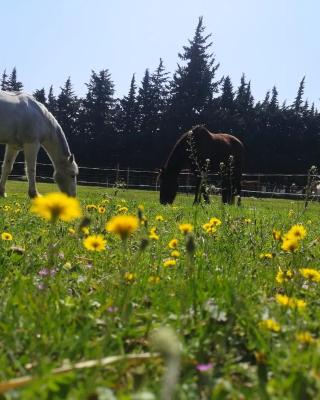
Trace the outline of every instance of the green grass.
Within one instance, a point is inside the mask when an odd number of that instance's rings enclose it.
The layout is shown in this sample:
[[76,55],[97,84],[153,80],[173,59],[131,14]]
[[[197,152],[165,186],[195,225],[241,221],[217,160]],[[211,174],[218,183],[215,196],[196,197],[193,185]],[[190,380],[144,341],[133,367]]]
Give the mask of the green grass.
[[[222,206],[219,198],[214,197],[211,205],[192,207],[193,196],[179,195],[173,206],[160,206],[156,192],[79,187],[79,198],[85,214],[90,217],[90,233],[102,233],[108,242],[105,252],[90,252],[83,247],[83,233],[79,232],[79,221],[72,223],[60,222],[54,227],[29,211],[26,183],[9,181],[7,191],[9,197],[0,200],[0,233],[9,232],[13,237],[12,241],[0,241],[0,383],[28,375],[35,378],[31,383],[2,395],[4,399],[159,399],[165,363],[157,357],[138,362],[120,361],[105,367],[86,368],[59,375],[52,374],[53,369],[65,364],[117,355],[151,352],[150,333],[159,327],[170,326],[177,336],[181,347],[181,371],[174,399],[317,399],[320,387],[319,374],[320,361],[319,354],[319,283],[304,279],[298,269],[305,267],[319,270],[319,203],[311,203],[305,212],[301,201],[244,198],[241,207]],[[138,204],[143,204],[147,222],[124,243],[117,237],[105,231],[105,224],[116,212],[119,205],[128,207],[128,214],[137,215]],[[281,251],[281,243],[273,240],[272,231],[275,227],[284,233],[299,222],[307,229],[307,235],[294,254]],[[277,293],[304,300],[308,304],[301,310],[279,305],[276,300]],[[178,238],[180,255],[175,266],[164,267],[163,262],[171,256],[168,241]],[[223,221],[215,235],[208,235],[202,227],[213,216]],[[293,271],[293,277],[289,282],[276,283],[278,269]],[[263,328],[260,321],[273,318],[281,327],[279,333]],[[85,211],[85,206],[91,204],[99,205],[107,199],[106,214]],[[194,226],[193,234],[184,236],[177,227],[186,221]],[[156,227],[159,240],[149,240],[147,248],[141,249],[152,227]],[[297,333],[308,331],[314,340],[310,343],[302,343],[297,338]],[[41,194],[56,190],[54,185],[38,184]],[[49,248],[54,245],[54,266],[49,266]],[[273,259],[260,258],[263,253],[273,253]],[[125,279],[125,272],[134,274],[132,280]],[[198,371],[201,364],[207,365],[208,371]],[[163,216],[164,221],[156,221],[157,214]],[[69,234],[69,228],[75,228],[76,234]]]

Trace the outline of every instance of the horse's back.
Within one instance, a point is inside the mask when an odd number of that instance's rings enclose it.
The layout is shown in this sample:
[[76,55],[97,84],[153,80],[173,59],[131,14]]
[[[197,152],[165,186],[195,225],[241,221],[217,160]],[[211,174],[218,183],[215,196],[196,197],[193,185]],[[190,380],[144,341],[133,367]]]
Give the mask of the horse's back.
[[15,93],[0,91],[0,143],[17,145],[21,145],[26,142],[35,142],[41,134],[41,129],[44,125],[43,117],[33,97],[27,94],[13,92]]
[[230,156],[233,156],[236,163],[242,166],[244,155],[244,147],[242,143],[239,139],[232,135],[225,133],[213,133],[204,128],[204,129],[193,131],[195,140],[195,145],[197,149],[198,156],[200,156],[202,160],[210,159],[212,165],[215,170],[221,162],[226,162]]

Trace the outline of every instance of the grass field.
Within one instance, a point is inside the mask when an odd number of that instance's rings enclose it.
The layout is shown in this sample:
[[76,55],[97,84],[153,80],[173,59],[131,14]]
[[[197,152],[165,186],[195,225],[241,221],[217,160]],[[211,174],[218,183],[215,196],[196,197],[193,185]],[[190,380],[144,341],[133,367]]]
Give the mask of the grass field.
[[[7,191],[9,197],[0,200],[0,234],[5,234],[0,241],[0,391],[4,399],[122,399],[163,399],[170,390],[170,383],[166,377],[168,367],[172,378],[179,372],[174,399],[320,399],[320,321],[319,296],[320,275],[319,256],[320,252],[319,203],[313,203],[304,211],[303,202],[296,201],[244,198],[241,207],[223,206],[216,196],[211,205],[192,207],[192,196],[179,196],[173,206],[160,206],[157,193],[88,187],[79,187],[79,198],[84,216],[90,217],[90,225],[81,224],[82,218],[74,221],[51,223],[30,212],[30,204],[25,183],[9,181]],[[122,240],[117,233],[106,231],[106,222],[117,214],[137,216],[140,208],[138,229]],[[85,238],[99,234],[106,243],[102,251],[91,251],[84,246]],[[285,234],[296,224],[296,239],[293,246],[286,246]],[[38,184],[42,194],[57,190],[52,184]],[[100,359],[120,355],[116,360]]]

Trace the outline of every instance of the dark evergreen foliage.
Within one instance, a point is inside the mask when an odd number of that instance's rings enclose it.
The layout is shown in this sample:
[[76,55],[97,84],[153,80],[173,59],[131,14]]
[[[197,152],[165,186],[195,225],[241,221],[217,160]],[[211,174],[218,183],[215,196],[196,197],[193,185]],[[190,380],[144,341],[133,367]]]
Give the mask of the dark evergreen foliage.
[[23,89],[23,85],[22,82],[18,81],[17,78],[17,71],[15,66],[12,71],[6,84],[6,90],[9,91],[20,91]]
[[[85,98],[78,99],[73,90],[70,77],[65,83],[56,97],[51,86],[46,97],[45,89],[36,90],[33,94],[36,99],[46,105],[64,129],[71,147],[80,165],[111,167],[118,165],[150,169],[159,168],[167,157],[169,151],[181,133],[188,130],[198,123],[204,123],[210,131],[230,133],[240,138],[245,145],[246,157],[245,171],[252,172],[279,173],[304,173],[313,165],[319,166],[320,138],[320,115],[314,104],[310,104],[304,99],[305,77],[301,80],[296,97],[289,107],[284,103],[279,105],[278,91],[275,86],[267,93],[262,101],[255,102],[251,90],[251,84],[243,74],[238,87],[234,87],[229,76],[217,80],[216,73],[219,66],[211,50],[210,35],[206,35],[202,17],[200,17],[193,37],[178,56],[180,61],[171,79],[165,70],[162,59],[154,72],[150,73],[147,68],[139,88],[133,75],[127,95],[120,99],[114,99],[114,86],[111,75],[107,69],[98,72],[92,71]],[[10,91],[20,91],[24,87],[17,79],[17,72],[15,67],[9,77],[4,69],[1,80],[1,90]]]

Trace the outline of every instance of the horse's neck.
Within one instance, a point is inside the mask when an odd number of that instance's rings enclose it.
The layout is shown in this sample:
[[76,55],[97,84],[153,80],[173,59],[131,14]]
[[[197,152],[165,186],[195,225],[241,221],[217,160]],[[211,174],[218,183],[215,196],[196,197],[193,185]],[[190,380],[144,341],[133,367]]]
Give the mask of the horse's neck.
[[63,132],[59,125],[53,129],[51,133],[42,144],[43,147],[48,154],[55,168],[55,169],[59,168],[59,164],[66,160],[66,159],[70,154],[70,150],[67,141]]
[[171,153],[166,166],[166,170],[174,174],[178,175],[185,165],[187,160],[186,141],[187,140],[183,139],[179,141],[178,141]]

